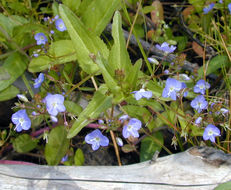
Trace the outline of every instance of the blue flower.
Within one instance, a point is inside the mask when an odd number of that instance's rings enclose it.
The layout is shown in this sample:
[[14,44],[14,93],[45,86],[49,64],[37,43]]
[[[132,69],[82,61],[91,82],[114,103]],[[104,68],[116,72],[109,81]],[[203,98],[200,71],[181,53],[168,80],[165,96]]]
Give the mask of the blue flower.
[[174,52],[176,48],[176,46],[171,45],[170,47],[169,44],[166,42],[165,42],[161,44],[161,46],[158,44],[157,43],[156,48],[160,50],[165,52],[167,54]]
[[203,95],[200,95],[198,96],[194,99],[191,101],[191,107],[192,107],[198,111],[199,114],[202,110],[207,108],[208,103],[205,99]]
[[207,88],[208,90],[210,88],[210,84],[202,79],[198,81],[194,87],[194,92],[196,93],[200,93],[204,95]]
[[28,100],[26,96],[22,94],[18,94],[17,96],[21,101],[28,102]]
[[54,30],[52,30],[51,29],[50,34],[54,34]]
[[225,108],[221,108],[220,111],[224,117],[228,115],[227,114],[229,113],[229,110]]
[[119,119],[119,120],[122,124],[124,121],[129,119],[129,116],[127,115],[122,115]]
[[44,80],[44,74],[42,73],[40,73],[38,77],[39,78],[36,78],[33,86],[35,87],[33,88],[39,88],[43,82]]
[[127,125],[124,125],[122,133],[124,138],[127,138],[131,136],[135,137],[139,137],[139,135],[138,131],[142,126],[142,125],[141,121],[135,118],[131,118]]
[[164,74],[167,75],[169,74],[169,70],[167,68],[165,71],[164,69]]
[[31,126],[31,121],[27,114],[25,109],[21,110],[20,110],[13,114],[11,118],[12,121],[16,126],[15,130],[18,132],[22,131],[23,130],[28,130]]
[[181,89],[183,93],[183,96],[186,97],[187,97],[188,93],[188,91],[184,90],[188,87],[187,86],[184,82],[181,82],[182,86]]
[[215,126],[211,124],[209,124],[205,129],[203,135],[203,139],[205,140],[209,140],[214,143],[215,143],[215,138],[216,136],[220,136],[220,130]]
[[52,122],[57,123],[58,122],[58,118],[52,115],[50,115],[50,118]]
[[100,119],[98,121],[99,124],[104,124],[104,120]]
[[138,90],[140,91],[132,91],[134,92],[131,92],[135,94],[135,98],[136,100],[140,100],[142,98],[147,98],[148,99],[152,97],[152,92],[150,91],[146,91],[143,89]]
[[198,117],[195,121],[195,124],[198,125],[201,123],[202,119],[202,117]]
[[222,4],[223,2],[223,0],[219,0],[219,3]]
[[122,147],[123,146],[123,142],[121,138],[120,137],[116,137],[116,141],[118,145]]
[[55,21],[56,29],[62,32],[66,30],[66,27],[62,19],[58,19]]
[[66,162],[68,159],[68,155],[65,155],[61,160],[61,162]]
[[46,105],[47,110],[50,115],[55,116],[60,112],[64,112],[66,109],[64,105],[64,96],[60,95],[61,94],[57,94],[51,95],[53,94],[49,94],[45,97],[44,101]]
[[165,88],[164,89],[162,93],[162,97],[166,98],[170,97],[171,99],[176,100],[177,94],[182,88],[182,83],[179,81],[173,78],[168,78],[166,82]]
[[157,59],[150,57],[148,58],[147,58],[150,63],[157,65],[159,65],[159,63]]
[[48,40],[44,33],[39,33],[35,34],[34,38],[37,42],[37,46],[38,45],[44,44],[45,45]]
[[109,140],[106,136],[102,135],[101,131],[98,129],[97,129],[93,131],[92,132],[85,136],[85,139],[86,143],[91,144],[92,146],[92,148],[95,152],[95,150],[99,149],[100,146],[108,146],[109,142]]
[[203,8],[203,12],[204,14],[208,14],[213,8],[215,5],[215,3],[212,3],[207,6]]
[[231,15],[231,2],[230,4],[229,2],[228,7],[230,13]]

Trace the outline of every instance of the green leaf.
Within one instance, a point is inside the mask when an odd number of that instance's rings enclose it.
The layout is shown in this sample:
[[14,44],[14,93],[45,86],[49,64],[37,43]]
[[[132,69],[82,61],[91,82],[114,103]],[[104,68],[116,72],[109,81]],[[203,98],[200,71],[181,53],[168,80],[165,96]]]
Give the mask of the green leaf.
[[82,19],[87,28],[88,29],[93,32],[98,36],[100,36],[100,35],[110,21],[112,16],[116,9],[118,9],[120,2],[121,1],[115,0],[94,0],[94,2],[93,0],[89,6],[88,5],[82,16]]
[[[216,57],[212,58],[208,65],[208,66],[207,70],[206,75],[208,75],[212,73],[217,72],[220,68],[224,67],[224,68],[231,65],[230,60],[229,62],[228,56],[222,55],[217,55]],[[198,71],[198,77],[201,78],[202,78],[204,73],[203,72],[203,65]]]
[[81,3],[81,0],[63,0],[62,3],[69,8],[74,12],[76,12],[78,9]]
[[5,89],[13,83],[17,78],[23,74],[26,69],[27,66],[26,61],[19,53],[14,53],[6,59],[2,67],[3,67],[6,72],[10,75],[10,78],[9,78],[5,80],[0,80],[0,91],[4,90]]
[[83,165],[85,160],[83,152],[80,148],[78,148],[75,153],[74,160],[74,162],[76,166],[82,166]]
[[218,185],[214,190],[230,190],[231,185],[231,181],[227,182],[226,182]]
[[83,15],[86,10],[88,7],[88,5],[89,7],[92,2],[92,0],[82,0],[82,1],[77,11],[78,15]]
[[30,135],[26,134],[21,134],[23,135],[19,135],[13,142],[13,147],[17,152],[21,153],[25,153],[30,151],[34,149],[35,148],[36,148],[38,141],[37,139],[32,139],[32,137]]
[[0,82],[2,80],[6,80],[10,79],[11,76],[10,75],[7,70],[8,69],[6,69],[2,66],[0,66]]
[[60,41],[56,41],[51,44],[48,52],[49,56],[50,56],[55,60],[55,64],[59,64],[73,61],[77,59],[75,50],[73,44],[71,40],[58,40]]
[[52,129],[48,137],[48,142],[45,147],[45,158],[49,166],[50,165],[57,165],[65,155],[68,149],[69,145],[69,139],[67,139],[67,132],[64,126],[59,126],[57,127]]
[[129,74],[131,66],[132,65],[126,48],[126,44],[124,36],[122,29],[122,22],[121,17],[118,11],[116,11],[114,16],[113,19],[112,30],[112,34],[114,41],[114,43],[110,52],[109,59],[109,65],[108,67],[110,68],[109,72],[110,72],[112,76],[114,76],[116,70],[119,70],[125,73],[123,74],[126,76]]
[[124,87],[126,88],[128,92],[131,92],[136,86],[137,81],[139,72],[142,65],[142,59],[138,59],[140,60],[137,60],[135,64],[134,65],[133,67],[132,65],[130,72],[125,76],[125,80],[126,84],[127,84],[129,85]]
[[17,89],[16,87],[12,85],[8,87],[2,91],[0,91],[0,101],[5,101],[13,98],[16,97],[17,93],[18,95],[19,93],[18,87]]
[[99,69],[97,65],[93,61],[91,57],[93,55],[97,55],[99,51],[103,56],[103,57],[107,59],[109,53],[107,48],[103,41],[97,36],[86,29],[86,28],[77,16],[69,9],[63,5],[59,5],[60,14],[67,28],[69,34],[73,43],[76,53],[77,59],[81,68],[88,74],[92,74],[98,71]]
[[71,101],[65,100],[64,103],[65,106],[67,111],[71,113],[72,114],[77,115],[75,116],[79,116],[83,109],[81,106]]
[[29,64],[28,70],[33,73],[34,72],[39,72],[47,69],[51,67],[54,63],[51,58],[48,58],[50,57],[43,55],[45,56],[41,56],[32,58]]
[[83,127],[92,122],[92,120],[97,118],[101,113],[105,111],[112,106],[112,97],[105,94],[108,90],[108,88],[104,85],[102,85],[95,93],[92,99],[85,109],[81,113],[76,121],[75,121],[70,130],[67,137],[70,138],[71,138],[78,134]]
[[140,158],[140,162],[147,161],[147,160],[151,160],[155,152],[158,151],[160,152],[162,148],[164,141],[163,136],[161,132],[157,132],[153,134],[152,137],[146,136],[141,142]]
[[29,64],[29,68],[28,68],[30,72],[39,72],[47,69],[54,65],[58,64],[62,64],[68,62],[74,61],[77,59],[75,50],[73,44],[71,40],[60,40],[51,44],[49,49],[48,51],[49,57],[45,55],[37,57],[32,58]]
[[117,84],[117,81],[111,76],[110,72],[109,72],[107,67],[108,63],[101,55],[98,55],[96,59],[96,62],[100,69],[100,71],[101,71],[105,82],[107,86],[116,98],[118,102],[121,102],[123,98],[123,95],[121,89]]

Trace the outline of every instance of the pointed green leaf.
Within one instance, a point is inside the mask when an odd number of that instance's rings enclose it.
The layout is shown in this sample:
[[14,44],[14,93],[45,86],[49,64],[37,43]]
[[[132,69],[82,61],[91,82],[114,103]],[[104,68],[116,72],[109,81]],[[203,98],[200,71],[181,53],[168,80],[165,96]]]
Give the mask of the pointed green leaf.
[[116,11],[113,20],[112,30],[112,34],[114,41],[114,43],[110,52],[109,59],[109,67],[111,68],[110,71],[111,75],[114,76],[115,74],[115,70],[120,70],[124,72],[125,76],[130,72],[131,64],[131,62],[126,48],[126,44],[124,36],[122,29],[122,22],[120,14],[118,11]]
[[95,0],[91,2],[91,3],[84,12],[82,18],[83,21],[87,28],[88,29],[95,33],[96,35],[100,36],[100,35],[110,21],[112,16],[116,9],[118,9],[120,2],[121,1],[115,0]]
[[164,141],[163,136],[161,132],[155,132],[152,137],[146,136],[141,142],[140,158],[140,162],[147,161],[147,160],[151,160],[155,152],[158,151],[160,152],[162,148],[163,144]]
[[35,148],[36,148],[38,141],[37,139],[32,139],[32,137],[30,135],[26,134],[21,134],[23,135],[19,135],[13,142],[13,146],[16,151],[20,153],[25,153],[30,151],[34,149]]
[[59,8],[60,14],[67,28],[69,34],[73,43],[76,53],[77,59],[81,68],[88,74],[92,74],[99,70],[98,66],[94,63],[91,57],[91,55],[97,55],[98,51],[99,52],[104,56],[102,57],[107,58],[109,53],[107,48],[103,41],[97,36],[86,29],[86,28],[79,18],[68,8],[63,5],[60,5]]
[[17,93],[18,95],[19,93],[18,87],[17,89],[16,87],[12,85],[8,87],[2,91],[0,91],[0,101],[5,101],[13,98],[16,97]]
[[29,64],[29,68],[28,68],[30,72],[39,72],[47,69],[54,65],[58,64],[62,64],[68,62],[74,61],[77,59],[75,50],[71,40],[58,40],[60,41],[53,42],[50,46],[49,50],[48,51],[49,56],[47,56],[45,55],[32,58]]
[[137,60],[135,64],[133,64],[135,65],[131,67],[131,71],[127,74],[125,78],[125,82],[128,84],[127,88],[130,93],[136,86],[137,81],[139,72],[142,64],[142,59],[138,59],[140,60]]
[[92,122],[92,119],[96,119],[101,113],[105,111],[112,106],[112,97],[105,94],[108,90],[108,88],[104,85],[103,85],[96,91],[91,101],[84,110],[79,116],[72,126],[72,127],[69,132],[67,137],[70,138],[71,138],[78,134],[83,127]]
[[72,114],[77,115],[75,116],[80,116],[78,115],[82,112],[83,108],[79,105],[71,101],[65,100],[64,103],[65,108],[66,106],[66,110]]
[[80,148],[78,148],[75,153],[74,160],[74,162],[76,166],[82,166],[83,165],[85,160],[83,152]]
[[[222,55],[217,55],[216,57],[212,58],[208,65],[207,72],[206,70],[206,75],[208,75],[214,72],[219,71],[217,70],[223,67],[224,67],[224,68],[231,65],[230,61],[229,60],[228,56]],[[204,73],[203,72],[203,67],[202,65],[198,71],[198,77],[202,78]]]
[[64,126],[59,126],[57,127],[52,129],[48,137],[48,142],[45,147],[45,157],[48,164],[49,165],[56,165],[59,163],[66,153],[68,149],[69,145],[69,139],[67,139],[67,132]]
[[23,74],[27,67],[27,64],[25,59],[18,53],[12,53],[11,56],[6,59],[2,67],[3,67],[6,72],[10,75],[10,79],[8,76],[6,80],[0,80],[0,91],[4,90],[6,88],[12,84],[17,78]]

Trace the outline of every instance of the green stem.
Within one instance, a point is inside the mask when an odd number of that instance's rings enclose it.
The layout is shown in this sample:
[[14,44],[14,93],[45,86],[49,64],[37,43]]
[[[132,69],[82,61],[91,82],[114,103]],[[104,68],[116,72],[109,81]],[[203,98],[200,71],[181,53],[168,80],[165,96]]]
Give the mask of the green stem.
[[33,90],[32,89],[29,83],[29,82],[25,76],[25,74],[23,74],[22,77],[23,81],[27,88],[30,94],[31,98],[35,97],[34,96]]

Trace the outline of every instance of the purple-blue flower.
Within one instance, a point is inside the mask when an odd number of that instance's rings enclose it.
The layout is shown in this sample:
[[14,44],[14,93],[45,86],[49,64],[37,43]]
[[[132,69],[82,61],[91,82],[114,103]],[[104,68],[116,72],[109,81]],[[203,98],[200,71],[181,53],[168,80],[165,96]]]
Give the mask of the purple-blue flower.
[[121,115],[123,116],[119,117],[119,121],[122,123],[126,120],[130,119],[129,118],[129,116],[127,115]]
[[215,5],[215,3],[212,3],[207,6],[203,8],[203,12],[204,14],[208,14],[213,8]]
[[167,68],[165,71],[164,69],[164,74],[167,75],[169,74],[169,70]]
[[123,146],[123,142],[121,138],[120,137],[116,137],[116,141],[118,145],[122,147]]
[[61,162],[66,162],[68,159],[68,155],[65,155],[61,160]]
[[220,130],[215,126],[211,124],[209,124],[205,129],[203,135],[203,139],[205,140],[209,140],[214,143],[215,143],[215,138],[216,136],[220,136]]
[[194,99],[192,100],[190,106],[191,104],[191,108],[192,107],[198,111],[199,114],[202,110],[207,108],[208,104],[208,103],[205,99],[203,95],[200,95],[198,96]]
[[157,44],[156,47],[158,49],[165,52],[167,54],[174,52],[176,48],[176,46],[171,45],[170,47],[169,44],[166,42],[162,43],[161,45]]
[[157,61],[155,58],[150,57],[148,58],[147,58],[150,63],[157,65],[159,65],[158,59]]
[[128,138],[129,136],[138,137],[139,137],[139,135],[138,131],[142,126],[142,125],[141,121],[135,118],[131,118],[126,126],[125,124],[123,128],[122,134],[124,138]]
[[23,130],[28,130],[31,126],[31,121],[27,114],[25,109],[21,110],[20,110],[13,114],[11,118],[12,121],[16,126],[15,130],[18,132],[21,132]]
[[62,19],[58,19],[55,21],[56,29],[62,32],[66,30],[66,27]]
[[198,117],[195,121],[195,124],[198,125],[201,123],[202,119],[202,117]]
[[227,114],[229,113],[229,110],[225,108],[221,108],[220,111],[224,117],[228,115]]
[[223,2],[223,0],[219,0],[219,3],[222,4]]
[[152,97],[152,92],[150,91],[146,91],[143,89],[138,90],[140,91],[133,91],[132,94],[133,92],[136,100],[140,100],[142,98],[147,98],[148,99]]
[[207,88],[208,90],[210,88],[210,84],[202,79],[198,81],[194,87],[194,92],[196,93],[200,93],[204,95]]
[[176,100],[177,94],[182,88],[182,83],[179,81],[173,78],[169,78],[166,80],[166,84],[164,89],[162,93],[162,97],[166,98],[170,98],[169,97],[174,100]]
[[231,15],[231,2],[230,4],[229,2],[228,7],[230,13]]
[[106,136],[102,135],[101,131],[98,129],[97,129],[93,131],[92,132],[85,136],[85,139],[86,143],[91,144],[92,146],[92,148],[95,152],[95,150],[99,149],[100,146],[108,146],[109,142],[109,140]]
[[17,96],[21,101],[28,102],[28,100],[26,96],[22,94],[18,94]]
[[47,110],[50,115],[55,116],[60,112],[64,112],[66,109],[64,105],[64,96],[60,95],[61,94],[57,94],[51,95],[53,94],[49,94],[45,97],[44,101],[46,105]]
[[34,38],[37,42],[37,46],[38,45],[44,44],[45,45],[48,40],[44,33],[39,33],[35,34]]
[[52,115],[50,115],[50,118],[52,122],[57,123],[58,122],[58,118]]
[[40,73],[38,77],[38,78],[35,79],[34,83],[33,87],[34,85],[34,88],[39,88],[43,82],[44,80],[44,74],[42,73]]

